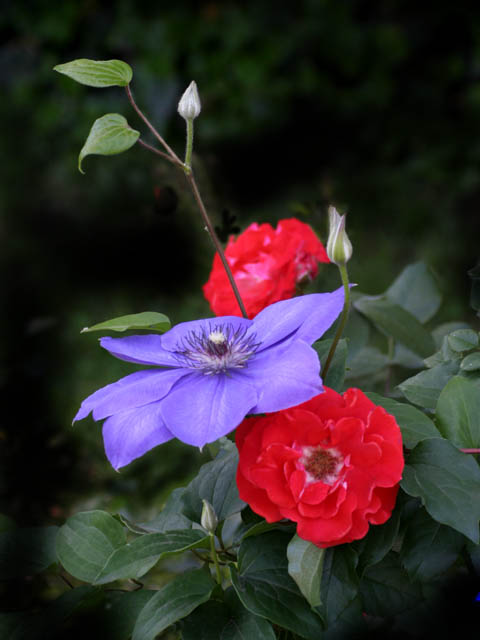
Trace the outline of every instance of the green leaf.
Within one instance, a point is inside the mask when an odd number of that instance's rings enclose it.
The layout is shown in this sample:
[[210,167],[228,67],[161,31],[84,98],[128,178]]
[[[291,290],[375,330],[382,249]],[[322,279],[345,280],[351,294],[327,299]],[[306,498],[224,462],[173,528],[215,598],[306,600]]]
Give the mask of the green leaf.
[[124,527],[114,518],[106,512],[96,510],[76,514],[67,520],[58,533],[56,545],[58,558],[67,571],[77,578],[87,582],[93,582],[103,569],[111,554],[118,548],[126,543],[126,533]]
[[96,612],[98,619],[101,624],[102,633],[101,640],[129,640],[133,631],[136,621],[141,611],[147,604],[156,592],[151,590],[121,591],[105,591],[105,601],[102,606],[100,611]]
[[320,606],[321,602],[320,591],[324,550],[307,541],[300,538],[295,534],[289,543],[287,548],[288,570],[289,575],[294,579],[301,592],[312,607]]
[[29,576],[39,573],[57,561],[55,542],[59,527],[51,526],[49,527],[19,528],[10,528],[0,533],[0,580]]
[[86,59],[78,59],[67,63],[56,65],[53,70],[65,75],[84,85],[99,88],[115,86],[125,87],[130,83],[132,78],[132,70],[130,66],[124,62],[118,60],[98,61]]
[[182,630],[182,640],[275,640],[276,636],[270,623],[266,620],[249,612],[243,605],[233,589],[229,588],[224,595],[225,602],[214,600],[209,601],[199,607],[183,621]]
[[346,373],[346,380],[350,379],[361,378],[367,376],[369,377],[379,372],[389,364],[389,358],[377,348],[367,346],[358,351],[354,358],[349,363],[349,369]]
[[398,402],[390,398],[386,398],[372,392],[364,394],[375,404],[383,407],[386,411],[394,416],[402,432],[402,438],[405,446],[410,449],[416,446],[420,441],[434,437],[441,437],[440,433],[431,419],[413,406]]
[[457,352],[461,352],[470,350],[478,346],[479,342],[479,334],[471,329],[460,329],[451,333],[447,338],[451,349]]
[[155,312],[141,312],[141,313],[122,316],[93,325],[82,329],[81,333],[97,331],[112,331],[123,332],[127,330],[154,330],[162,333],[168,331],[171,327],[170,319],[163,314]]
[[405,492],[414,497],[419,497],[429,514],[438,522],[449,526],[463,534],[475,543],[479,543],[480,495],[480,469],[476,461],[470,456],[459,451],[447,440],[435,438],[420,442],[410,454],[404,470],[401,486]]
[[78,160],[78,168],[81,173],[85,173],[82,168],[82,162],[85,157],[89,155],[113,155],[121,153],[132,147],[140,136],[140,132],[130,128],[125,118],[118,114],[107,114],[95,120],[86,141],[80,152]]
[[407,571],[411,580],[427,581],[442,574],[456,561],[465,541],[465,537],[450,527],[441,524],[432,519],[424,509],[420,509],[409,522],[403,539],[400,557],[401,563]]
[[327,629],[331,627],[345,612],[358,593],[359,582],[356,570],[358,559],[356,552],[350,545],[342,545],[326,549],[323,560],[323,568],[321,590],[322,605],[317,609],[325,620]]
[[143,523],[140,526],[144,529],[151,532],[157,532],[162,533],[170,530],[191,529],[193,522],[182,513],[183,507],[183,498],[186,488],[182,487],[173,490],[168,498],[162,511],[155,519],[149,522]]
[[255,537],[246,538],[240,546],[238,558],[238,571],[232,564],[230,568],[233,586],[243,604],[251,613],[268,619],[272,622],[305,638],[316,640],[320,637],[322,629],[321,618],[315,614],[301,594],[293,579],[288,575],[286,549],[291,536],[280,532],[274,531]]
[[141,611],[138,617],[133,631],[132,640],[152,640],[169,626],[187,616],[197,607],[208,600],[216,584],[207,571],[200,569],[180,575],[156,592]]
[[478,353],[473,353],[468,355],[464,358],[460,364],[460,369],[465,372],[478,371],[480,370],[480,353],[476,352]]
[[386,297],[403,308],[414,316],[422,323],[424,323],[434,316],[440,306],[442,298],[435,281],[428,267],[422,261],[417,263],[407,266],[385,293]]
[[384,296],[371,297],[365,296],[355,301],[355,308],[362,313],[378,327],[382,332],[400,342],[409,349],[420,356],[427,357],[434,351],[435,347],[433,339],[431,335],[420,323],[413,315],[400,306],[392,302]]
[[449,381],[440,394],[436,409],[436,415],[438,428],[442,435],[458,447],[465,448],[480,448],[480,393],[476,384],[460,376],[455,376]]
[[193,521],[200,522],[203,505],[202,500],[207,499],[214,509],[220,522],[229,516],[242,510],[246,504],[239,498],[236,480],[236,474],[238,463],[238,451],[234,444],[225,438],[222,442],[222,447],[216,458],[212,461],[203,465],[196,477],[187,487],[182,497],[183,505],[182,514]]
[[163,533],[155,533],[144,535],[125,545],[116,549],[108,559],[105,565],[96,577],[94,584],[104,584],[118,579],[139,578],[155,565],[161,558],[172,555],[194,548],[209,548],[209,537],[204,531],[188,529],[190,530],[170,531]]
[[348,345],[347,361],[348,365],[358,352],[367,345],[370,333],[370,325],[364,318],[364,317],[353,308],[351,308],[349,314],[346,326],[344,331],[343,336],[347,341]]
[[366,568],[380,562],[389,552],[392,548],[398,533],[400,522],[401,509],[397,506],[390,517],[383,525],[371,525],[366,536],[360,540],[353,543],[356,551],[359,555],[358,568],[358,573],[362,575]]
[[[341,339],[337,345],[336,349],[327,374],[323,379],[323,384],[328,387],[340,392],[343,390],[343,384],[345,376],[345,371],[347,352],[347,343],[345,339]],[[321,362],[321,371],[323,370],[333,341],[329,339],[316,342],[313,346],[317,353]]]
[[422,598],[422,592],[419,584],[411,582],[406,571],[399,563],[398,554],[390,552],[381,562],[370,567],[366,570],[361,582],[360,589],[364,605],[364,611],[368,614],[379,617],[390,617],[409,610],[415,609]]
[[456,361],[450,361],[435,366],[403,381],[398,387],[409,401],[420,406],[431,409],[435,408],[439,397],[442,390],[453,375],[457,373],[459,369],[459,363]]

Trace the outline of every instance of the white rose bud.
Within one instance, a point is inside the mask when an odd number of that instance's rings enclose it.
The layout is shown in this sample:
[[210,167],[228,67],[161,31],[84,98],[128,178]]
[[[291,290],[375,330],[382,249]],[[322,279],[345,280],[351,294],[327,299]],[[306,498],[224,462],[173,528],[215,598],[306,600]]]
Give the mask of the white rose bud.
[[352,245],[345,230],[345,215],[340,216],[335,207],[330,206],[328,210],[329,216],[329,235],[326,250],[329,260],[339,266],[345,265],[351,257],[352,253]]
[[200,114],[201,106],[199,95],[195,81],[192,81],[183,94],[178,104],[178,113],[186,120],[193,120]]
[[201,517],[201,526],[210,533],[213,534],[215,531],[218,524],[218,519],[215,513],[213,506],[205,499],[202,500],[203,505]]

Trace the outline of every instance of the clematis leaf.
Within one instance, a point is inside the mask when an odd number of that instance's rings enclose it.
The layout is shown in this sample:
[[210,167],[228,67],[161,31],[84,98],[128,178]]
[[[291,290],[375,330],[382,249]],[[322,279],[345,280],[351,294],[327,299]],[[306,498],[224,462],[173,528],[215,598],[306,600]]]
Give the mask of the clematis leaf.
[[224,595],[224,603],[217,600],[210,600],[196,609],[183,621],[182,630],[182,640],[210,640],[214,639],[233,640],[275,640],[276,636],[270,623],[263,618],[253,614],[244,607],[233,589],[229,587]]
[[402,543],[400,558],[402,564],[407,571],[411,580],[427,581],[444,573],[456,561],[465,541],[464,536],[450,527],[441,524],[432,519],[424,509],[420,509],[408,523]]
[[99,88],[114,86],[118,86],[123,87],[129,84],[133,75],[131,67],[126,63],[122,61],[113,59],[105,61],[100,61],[85,59],[78,59],[67,63],[56,65],[53,69],[58,72],[69,77],[83,85]]
[[404,444],[409,449],[415,447],[420,441],[434,437],[442,437],[432,420],[419,410],[412,406],[392,399],[383,397],[373,392],[370,392],[365,394],[375,404],[383,407],[386,411],[394,416],[401,430]]
[[82,168],[82,162],[85,157],[89,155],[113,155],[121,153],[127,150],[134,145],[140,136],[140,132],[130,128],[125,118],[118,114],[107,114],[95,120],[86,141],[80,152],[78,160],[78,168],[81,173],[85,173]]
[[288,575],[286,549],[291,536],[280,532],[274,531],[255,537],[245,538],[240,547],[238,557],[238,569],[231,565],[230,567],[232,582],[238,596],[245,607],[252,613],[264,618],[309,640],[317,640],[321,635],[323,626],[321,618],[313,611],[299,590],[293,579]]
[[182,496],[183,507],[182,514],[192,521],[200,522],[203,506],[202,499],[209,500],[220,522],[234,513],[240,512],[246,504],[239,498],[236,480],[236,474],[238,462],[238,451],[233,443],[224,437],[222,441],[222,447],[216,458],[212,461],[203,465],[197,475],[188,486]]
[[432,336],[413,315],[397,304],[393,303],[385,296],[363,296],[354,302],[355,308],[375,324],[380,331],[400,342],[406,347],[420,356],[427,357],[434,351],[435,347]]
[[312,607],[320,606],[321,602],[320,591],[324,550],[307,541],[300,538],[295,534],[289,543],[287,548],[288,568],[288,573],[295,581],[301,592]]
[[142,312],[135,314],[131,314],[114,318],[82,329],[81,333],[97,331],[110,331],[123,332],[127,330],[137,330],[141,329],[158,331],[163,333],[171,328],[170,320],[164,314],[156,312]]
[[4,580],[19,577],[23,577],[39,573],[57,561],[55,546],[55,541],[59,528],[55,526],[45,527],[17,528],[13,526],[0,533],[0,579]]
[[417,318],[419,322],[424,323],[434,316],[440,306],[442,298],[434,278],[426,264],[422,262],[417,262],[406,267],[385,293],[387,298],[401,307]]
[[404,470],[401,486],[405,492],[414,497],[419,497],[432,518],[438,522],[449,526],[463,534],[475,543],[479,543],[480,497],[480,469],[476,461],[470,456],[459,451],[449,441],[437,438],[433,438],[419,443],[410,454]]
[[126,533],[124,527],[108,513],[99,510],[77,513],[68,519],[66,523],[59,530],[56,543],[57,554],[60,561],[67,571],[80,580],[88,582],[94,582],[97,576],[103,569],[111,554],[118,548],[126,543]]
[[166,557],[194,548],[208,548],[210,543],[209,538],[204,531],[188,529],[190,530],[168,531],[164,533],[155,533],[144,535],[116,549],[110,556],[103,567],[94,580],[94,584],[104,584],[118,579],[139,578],[149,571],[161,558]]
[[208,600],[215,586],[214,582],[209,573],[202,569],[184,573],[178,576],[158,591],[147,603],[138,616],[132,635],[132,640],[152,640],[169,626],[187,616],[197,607]]
[[422,407],[434,410],[441,392],[451,377],[455,375],[459,370],[459,365],[458,361],[450,361],[435,365],[431,368],[403,381],[398,387],[409,401]]
[[459,447],[466,448],[480,448],[480,393],[477,384],[460,376],[455,376],[449,381],[440,394],[436,409],[436,415],[438,427],[443,436]]

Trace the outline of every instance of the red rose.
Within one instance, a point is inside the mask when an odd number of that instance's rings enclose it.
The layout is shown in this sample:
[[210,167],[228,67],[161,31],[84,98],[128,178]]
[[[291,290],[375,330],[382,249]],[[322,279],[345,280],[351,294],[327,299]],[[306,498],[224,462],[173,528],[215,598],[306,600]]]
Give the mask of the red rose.
[[383,524],[390,516],[394,506],[404,464],[401,433],[394,417],[373,403],[358,389],[349,389],[342,395],[328,388],[323,393],[296,407],[259,417],[246,419],[237,427],[236,440],[240,456],[237,474],[237,483],[240,496],[257,513],[271,523],[286,518],[297,522],[298,536],[320,547],[327,547],[349,542],[365,536],[370,524]]
[[[279,221],[276,230],[269,224],[252,224],[235,239],[232,235],[224,252],[231,268],[249,317],[252,318],[265,307],[275,302],[294,297],[298,281],[315,278],[318,271],[318,262],[329,262],[325,249],[311,228],[294,218]],[[241,316],[240,311],[219,256],[216,253],[208,282],[203,286],[203,292],[216,316],[234,315]]]

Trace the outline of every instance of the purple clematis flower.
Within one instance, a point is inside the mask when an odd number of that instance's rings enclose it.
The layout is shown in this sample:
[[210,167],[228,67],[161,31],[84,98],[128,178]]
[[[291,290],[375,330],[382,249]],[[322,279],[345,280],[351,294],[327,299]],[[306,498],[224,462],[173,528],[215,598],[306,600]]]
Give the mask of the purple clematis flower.
[[342,287],[331,293],[313,294],[278,302],[264,309],[252,320],[232,316],[204,319],[178,324],[163,335],[139,335],[122,338],[103,337],[100,345],[116,357],[126,361],[155,366],[161,368],[138,371],[97,391],[84,400],[73,422],[83,419],[92,411],[94,420],[106,419],[103,430],[106,455],[115,469],[125,466],[154,447],[175,437],[190,445],[201,447],[229,433],[249,414],[267,413],[285,409],[308,400],[322,391],[322,382],[319,376],[320,365],[317,354],[310,345],[330,327],[343,308],[344,292]]

